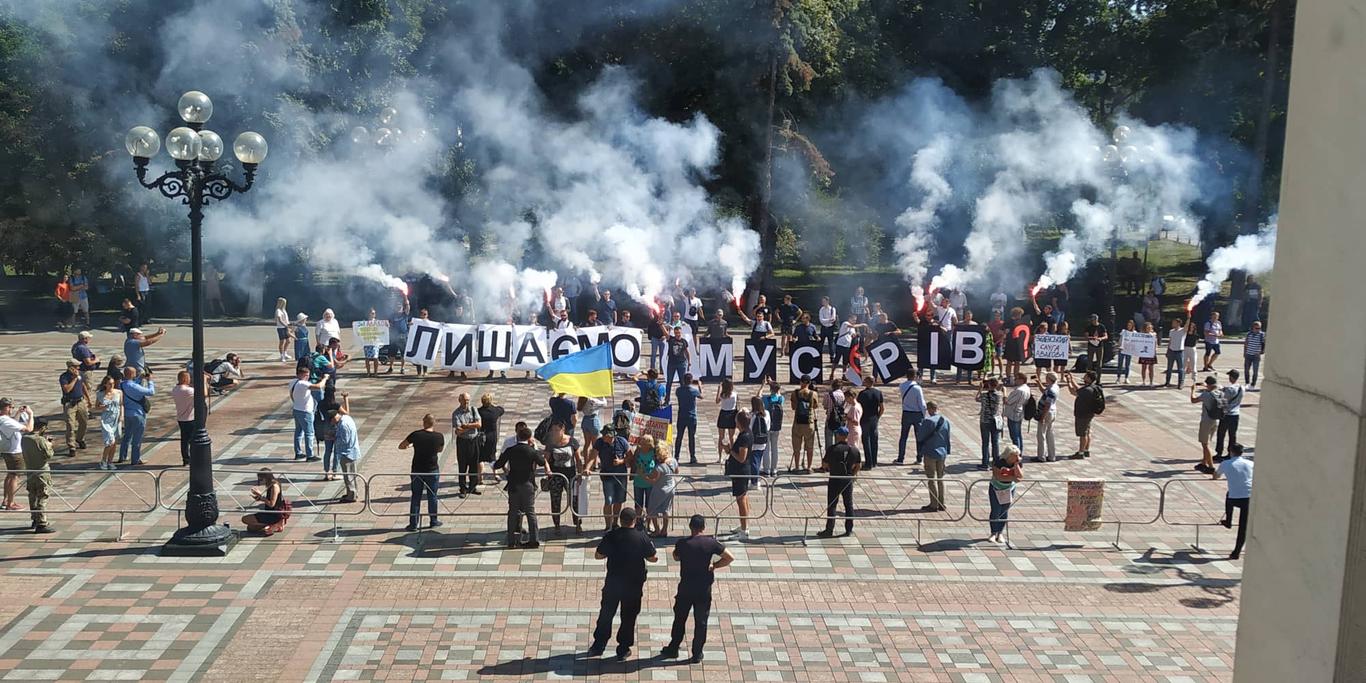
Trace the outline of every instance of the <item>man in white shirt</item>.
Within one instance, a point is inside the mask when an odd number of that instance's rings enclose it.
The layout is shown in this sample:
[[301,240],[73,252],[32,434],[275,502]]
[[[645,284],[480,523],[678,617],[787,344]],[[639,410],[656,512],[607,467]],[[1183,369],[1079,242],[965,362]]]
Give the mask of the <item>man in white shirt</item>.
[[1168,343],[1166,351],[1167,366],[1165,374],[1165,381],[1163,387],[1171,387],[1170,381],[1172,372],[1175,366],[1178,376],[1178,389],[1184,388],[1184,381],[1185,369],[1183,359],[1184,346],[1186,334],[1186,327],[1182,319],[1176,318],[1171,321],[1171,328],[1169,332]]
[[[919,425],[923,421],[926,408],[923,390],[914,378],[909,378],[898,386],[898,390],[901,397],[902,412],[898,456],[895,461],[896,464],[904,464],[908,436],[914,436]],[[912,440],[916,448],[914,464],[921,464],[922,460],[918,447],[918,443]]]
[[20,408],[17,415],[14,414],[14,405],[9,398],[0,398],[0,457],[3,457],[7,471],[3,491],[3,502],[0,507],[6,510],[17,510],[21,508],[14,501],[18,486],[19,472],[24,469],[22,450],[23,434],[34,432],[34,412],[25,405]]
[[832,366],[834,363],[836,328],[838,321],[837,311],[831,303],[830,297],[822,297],[820,308],[818,310],[818,320],[821,330],[821,339],[820,346],[831,354]]
[[1242,457],[1243,447],[1236,443],[1230,445],[1230,457],[1221,463],[1212,473],[1214,479],[1225,477],[1228,483],[1225,504],[1225,517],[1218,523],[1227,528],[1231,528],[1234,507],[1239,509],[1238,528],[1235,545],[1228,559],[1239,560],[1246,536],[1246,528],[1250,511],[1250,496],[1253,484],[1254,466],[1253,462]]
[[1024,458],[1023,429],[1024,407],[1031,395],[1026,375],[1022,372],[1017,371],[1013,376],[1013,384],[1004,397],[1002,411],[1006,420],[1010,440],[1020,451],[1020,457]]
[[958,320],[958,314],[951,305],[950,299],[945,298],[940,301],[940,307],[936,313],[935,318],[936,324],[944,333],[951,333]]
[[314,462],[320,459],[313,453],[314,431],[314,413],[316,409],[316,402],[312,392],[323,390],[325,378],[316,383],[309,383],[309,368],[298,368],[295,380],[291,381],[290,390],[294,421],[294,459]]

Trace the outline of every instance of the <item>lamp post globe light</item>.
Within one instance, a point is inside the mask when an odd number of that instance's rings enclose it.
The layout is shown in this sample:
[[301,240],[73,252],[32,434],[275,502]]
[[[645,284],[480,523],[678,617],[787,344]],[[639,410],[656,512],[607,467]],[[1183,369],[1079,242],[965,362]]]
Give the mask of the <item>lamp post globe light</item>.
[[171,130],[165,137],[165,148],[174,161],[175,169],[164,173],[154,180],[147,180],[149,162],[162,148],[162,140],[155,130],[147,126],[136,126],[127,133],[124,145],[133,159],[137,180],[143,187],[156,190],[168,199],[178,199],[189,208],[192,281],[194,427],[190,446],[189,489],[186,499],[186,526],[178,529],[163,548],[163,555],[222,556],[237,541],[237,534],[218,521],[219,511],[213,482],[211,444],[206,428],[207,402],[204,390],[204,359],[202,219],[204,205],[250,190],[258,166],[267,156],[268,146],[264,137],[254,132],[241,133],[232,144],[233,154],[242,165],[244,180],[239,184],[213,167],[224,151],[224,141],[218,134],[203,127],[213,114],[213,103],[207,95],[197,90],[183,94],[176,107],[184,125]]

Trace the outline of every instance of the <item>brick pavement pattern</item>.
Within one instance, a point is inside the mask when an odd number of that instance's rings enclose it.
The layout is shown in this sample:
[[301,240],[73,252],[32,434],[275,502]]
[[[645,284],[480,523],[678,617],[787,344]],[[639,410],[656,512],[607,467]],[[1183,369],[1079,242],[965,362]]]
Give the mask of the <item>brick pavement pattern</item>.
[[[667,641],[676,568],[665,552],[650,571],[635,654],[624,663],[584,657],[597,608],[603,567],[591,557],[602,525],[596,483],[584,534],[550,530],[539,550],[502,549],[505,499],[491,481],[478,498],[455,496],[453,450],[443,453],[442,528],[406,534],[408,456],[395,446],[430,411],[445,425],[458,391],[493,392],[505,407],[504,434],[518,418],[538,422],[549,397],[543,385],[510,371],[511,379],[447,378],[444,373],[362,376],[358,363],[342,375],[360,431],[370,503],[340,504],[341,482],[323,482],[318,465],[294,463],[286,388],[293,367],[273,361],[274,333],[265,326],[216,326],[207,334],[211,353],[241,352],[249,379],[242,389],[212,400],[210,424],[223,520],[240,527],[255,469],[267,465],[282,473],[296,513],[283,534],[245,540],[219,560],[162,558],[157,551],[178,524],[187,483],[169,399],[153,405],[143,469],[96,471],[97,450],[58,458],[53,536],[30,536],[26,512],[0,512],[0,680],[535,680],[590,676],[606,680],[787,681],[1179,681],[1231,679],[1241,564],[1224,560],[1233,535],[1212,523],[1222,514],[1223,484],[1196,477],[1198,410],[1182,391],[1106,385],[1112,406],[1097,420],[1094,458],[1043,465],[1028,463],[1007,546],[985,543],[986,493],[980,482],[974,392],[951,383],[925,387],[956,426],[947,512],[920,513],[927,496],[919,467],[883,466],[859,480],[855,536],[818,541],[825,486],[820,478],[780,475],[756,501],[751,542],[724,540],[738,561],[719,575],[705,663],[652,658]],[[0,392],[60,420],[55,382],[73,339],[62,333],[0,334]],[[704,513],[728,530],[736,515],[715,451],[715,407],[706,393],[699,422],[699,466],[684,466],[675,513]],[[1062,532],[1068,478],[1106,479],[1104,526],[1094,533]],[[148,354],[161,379],[188,357],[189,329],[178,325]],[[899,413],[890,405],[881,430],[883,464],[894,458]],[[1072,452],[1070,398],[1063,396],[1057,428],[1060,452]],[[1254,442],[1258,394],[1244,403],[1241,441]],[[97,330],[95,349],[111,356],[122,334]],[[550,527],[545,497],[537,500],[543,529]],[[618,399],[635,390],[621,381]]]

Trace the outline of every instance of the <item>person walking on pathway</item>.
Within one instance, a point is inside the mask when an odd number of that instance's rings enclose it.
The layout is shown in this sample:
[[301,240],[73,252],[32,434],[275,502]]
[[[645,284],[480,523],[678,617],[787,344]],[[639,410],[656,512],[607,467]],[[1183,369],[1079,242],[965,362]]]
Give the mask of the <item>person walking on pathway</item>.
[[107,471],[114,469],[114,459],[123,430],[122,417],[122,394],[118,387],[120,383],[112,377],[106,375],[101,382],[98,393],[98,403],[100,407],[100,427],[103,447],[102,456],[96,468]]
[[835,513],[838,504],[842,499],[844,510],[844,536],[852,535],[854,526],[853,507],[854,479],[862,468],[862,460],[857,450],[848,444],[849,434],[846,428],[841,427],[835,430],[835,444],[824,453],[823,464],[829,475],[827,486],[826,527],[816,535],[822,538],[833,537],[836,518]]
[[619,515],[618,526],[607,533],[595,550],[594,559],[607,561],[605,578],[598,617],[588,655],[594,657],[603,655],[611,635],[612,625],[617,612],[621,611],[621,622],[616,635],[616,659],[620,661],[627,658],[635,642],[636,621],[640,611],[644,585],[647,579],[646,562],[658,562],[657,551],[649,537],[637,527],[638,516],[634,508],[626,507]]
[[417,531],[419,527],[421,502],[424,496],[427,502],[431,528],[436,528],[442,525],[438,517],[437,491],[439,487],[439,457],[445,446],[445,436],[435,430],[435,417],[429,413],[423,416],[421,429],[411,432],[397,445],[400,450],[414,449],[410,467],[410,501],[408,531]]
[[1211,312],[1211,318],[1204,324],[1204,333],[1205,351],[1202,372],[1208,372],[1213,371],[1215,362],[1221,354],[1221,341],[1224,334],[1219,312]]
[[1176,318],[1171,321],[1166,352],[1167,363],[1163,387],[1170,387],[1173,368],[1177,373],[1178,383],[1176,388],[1180,389],[1184,388],[1184,381],[1186,374],[1186,365],[1183,358],[1187,329],[1180,318]]
[[1221,463],[1212,473],[1213,479],[1226,478],[1228,487],[1225,502],[1225,516],[1219,523],[1226,528],[1232,528],[1232,517],[1234,508],[1239,509],[1238,528],[1235,545],[1229,557],[1232,560],[1239,559],[1246,537],[1246,528],[1250,513],[1250,500],[1253,482],[1254,463],[1243,457],[1243,447],[1237,443],[1230,445],[1230,457]]
[[692,373],[684,373],[682,381],[676,390],[676,428],[674,450],[674,460],[679,460],[683,443],[683,435],[687,435],[689,458],[689,464],[697,465],[696,450],[696,436],[698,420],[697,403],[702,395],[701,382],[693,377]]
[[1247,387],[1249,391],[1257,391],[1256,386],[1259,374],[1262,357],[1265,351],[1266,337],[1260,321],[1254,321],[1244,340],[1244,362],[1243,373],[1248,382]]
[[917,429],[917,452],[922,455],[929,488],[930,503],[922,508],[922,511],[945,511],[943,479],[945,472],[946,459],[951,452],[951,425],[947,417],[939,415],[937,403],[931,401],[926,403],[927,415]]
[[686,629],[688,614],[692,612],[694,624],[690,663],[699,663],[703,660],[712,596],[711,590],[716,571],[732,564],[735,557],[713,536],[705,534],[705,518],[698,513],[689,519],[690,536],[677,542],[670,556],[679,564],[680,577],[674,604],[674,616],[669,644],[661,650],[660,657],[667,659],[677,658]]

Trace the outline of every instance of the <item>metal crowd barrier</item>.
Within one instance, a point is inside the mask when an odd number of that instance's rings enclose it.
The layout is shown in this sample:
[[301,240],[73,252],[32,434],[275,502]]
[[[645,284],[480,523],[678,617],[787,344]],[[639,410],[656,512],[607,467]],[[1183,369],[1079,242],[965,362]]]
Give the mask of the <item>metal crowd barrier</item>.
[[[1072,480],[1046,479],[1026,479],[1017,484],[1007,516],[1005,525],[1005,536],[1007,547],[1014,548],[1010,540],[1010,526],[1015,523],[1064,523],[1067,516],[1067,486]],[[1120,542],[1123,525],[1152,525],[1161,519],[1163,503],[1163,488],[1154,481],[1100,480],[1078,479],[1085,481],[1102,481],[1108,494],[1115,489],[1129,487],[1146,490],[1150,488],[1156,495],[1152,500],[1151,515],[1144,511],[1147,507],[1140,508],[1140,513],[1132,517],[1122,517],[1122,511],[1135,509],[1131,501],[1113,502],[1104,506],[1105,513],[1098,523],[1116,525],[1115,539],[1111,543],[1117,550],[1121,549]],[[984,517],[975,514],[972,507],[973,491],[981,487],[990,495],[989,478],[972,481],[968,489],[968,516],[975,521],[986,523],[992,521],[989,511]],[[1029,516],[1041,510],[1043,514],[1039,516]],[[1022,519],[1018,515],[1021,511],[1028,515]],[[1059,496],[1052,495],[1050,488]]]
[[[733,480],[751,481],[749,522],[765,519],[802,520],[804,538],[812,521],[827,521],[825,490],[831,476],[782,474],[776,476],[676,474],[671,516],[704,515],[718,528],[721,522],[742,520],[732,488]],[[58,470],[45,472],[54,480],[46,514],[119,515],[118,541],[123,539],[126,515],[147,515],[159,509],[176,512],[179,525],[188,488],[188,470],[170,469],[156,473],[149,471]],[[1107,498],[1101,523],[1117,527],[1112,545],[1119,550],[1123,526],[1162,524],[1195,527],[1194,549],[1200,552],[1200,527],[1216,525],[1222,519],[1226,482],[1202,478],[1176,478],[1161,484],[1145,480],[1104,480]],[[929,500],[927,477],[862,474],[852,478],[855,487],[853,516],[835,515],[834,520],[891,522],[915,520],[917,545],[921,544],[924,523],[954,524],[968,519],[985,524],[993,520],[982,510],[991,480],[943,479],[947,512],[923,512],[916,503]],[[273,471],[292,505],[290,515],[332,516],[332,541],[340,541],[340,518],[371,514],[377,517],[408,517],[413,472],[354,474],[357,501],[341,503],[342,481],[323,482],[319,472]],[[1017,484],[1004,530],[1009,548],[1012,524],[1062,524],[1067,518],[1067,479],[1027,479]],[[496,490],[496,495],[457,497],[455,475],[443,472],[437,489],[438,517],[507,518],[505,476],[489,472],[478,475],[483,491]],[[601,512],[601,473],[580,474],[571,479],[553,472],[565,492],[558,507],[551,501],[549,514],[594,518]],[[224,512],[246,514],[261,509],[245,492],[255,485],[257,469],[218,468],[214,470],[215,488]],[[633,504],[633,483],[629,475],[612,475],[625,478],[625,505]],[[537,507],[549,492],[540,485],[547,477],[537,474]],[[27,510],[0,510],[0,514],[30,515]],[[424,499],[418,516],[430,516]],[[78,478],[87,484],[68,488],[67,484]],[[16,475],[44,472],[21,470]]]
[[1216,526],[1225,514],[1224,503],[1227,493],[1227,482],[1210,478],[1174,478],[1162,484],[1163,507],[1161,517],[1164,524],[1175,526],[1194,526],[1195,538],[1192,548],[1198,552],[1205,552],[1200,543],[1201,526]]
[[[507,519],[507,494],[503,487],[506,477],[494,472],[464,475],[478,478],[480,491],[498,491],[494,496],[459,495],[457,476],[444,473],[374,473],[366,477],[367,507],[375,517],[409,517],[411,496],[414,476],[437,474],[440,478],[436,487],[437,517],[478,517]],[[561,473],[551,473],[549,477],[539,474],[535,478],[537,504],[543,495],[552,499],[548,514],[555,515],[573,514],[569,508],[572,497],[571,481]],[[541,482],[548,479],[563,482],[562,507],[555,508],[552,494],[541,486]],[[430,511],[426,510],[426,496],[419,497],[419,517],[431,517]],[[402,505],[402,512],[391,512],[394,505]],[[387,479],[398,479],[394,484],[384,483]]]
[[[776,519],[803,520],[803,536],[808,535],[810,522],[818,520],[823,523],[832,518],[836,521],[896,521],[908,518],[916,520],[916,546],[922,544],[922,528],[924,523],[957,523],[968,516],[968,483],[961,480],[945,478],[941,480],[944,485],[944,511],[924,511],[914,504],[921,500],[930,502],[929,479],[925,477],[861,474],[853,477],[812,474],[806,475],[780,474],[773,478],[769,490],[769,505]],[[855,486],[853,516],[827,515],[826,484],[832,480],[849,480]],[[888,499],[872,495],[862,495],[859,490],[876,486],[878,482],[888,482],[905,488],[898,498],[887,504],[881,502]],[[801,503],[792,503],[792,507],[800,507],[798,511],[787,511],[778,503],[787,497],[787,492],[796,493]],[[963,505],[948,505],[951,490],[956,487]],[[807,490],[819,491],[817,496],[801,495]]]
[[[122,540],[126,514],[144,515],[156,510],[159,497],[159,482],[155,474],[149,471],[131,470],[112,471],[94,470],[9,470],[4,474],[21,476],[15,501],[26,500],[25,488],[28,474],[47,474],[52,478],[53,484],[44,510],[44,514],[110,515],[117,514],[119,518],[119,530],[115,540]],[[65,495],[62,480],[70,480],[78,477],[90,479],[91,483],[83,494]],[[31,516],[31,510],[0,510],[0,514]],[[105,496],[113,496],[113,503],[127,501],[129,505],[106,504]],[[115,485],[116,493],[105,490],[108,484]],[[98,493],[102,495],[98,502],[91,502]],[[147,489],[140,488],[142,480],[148,484]],[[51,507],[54,503],[63,506],[59,508]]]
[[[766,477],[750,475],[696,475],[674,474],[675,487],[669,517],[682,519],[698,513],[713,521],[713,529],[718,528],[722,520],[737,522],[743,518],[748,522],[761,519],[768,515],[769,505],[767,490],[771,488],[771,481]],[[588,484],[588,500],[605,500],[601,489],[603,476],[600,472],[576,476],[575,486],[582,482]],[[748,497],[751,513],[745,517],[739,514],[737,498],[733,495],[732,482],[740,480],[750,482]],[[633,505],[634,488],[633,479],[629,474],[623,475],[612,474],[604,476],[622,477],[625,488],[625,505]]]
[[[340,542],[340,518],[344,516],[355,517],[364,513],[370,496],[367,479],[360,474],[350,475],[357,495],[355,502],[344,502],[340,499],[345,493],[345,481],[323,481],[321,471],[307,471],[271,470],[281,485],[282,493],[291,505],[290,516],[319,516],[330,515],[332,519],[332,541]],[[259,469],[231,468],[215,468],[213,472],[215,492],[220,503],[220,514],[250,514],[262,510],[260,503],[249,496],[250,489],[257,487],[256,480]],[[167,469],[157,475],[160,507],[177,512],[177,527],[185,510],[185,498],[188,493],[189,470],[185,469]],[[177,479],[184,479],[173,486],[168,483]]]

